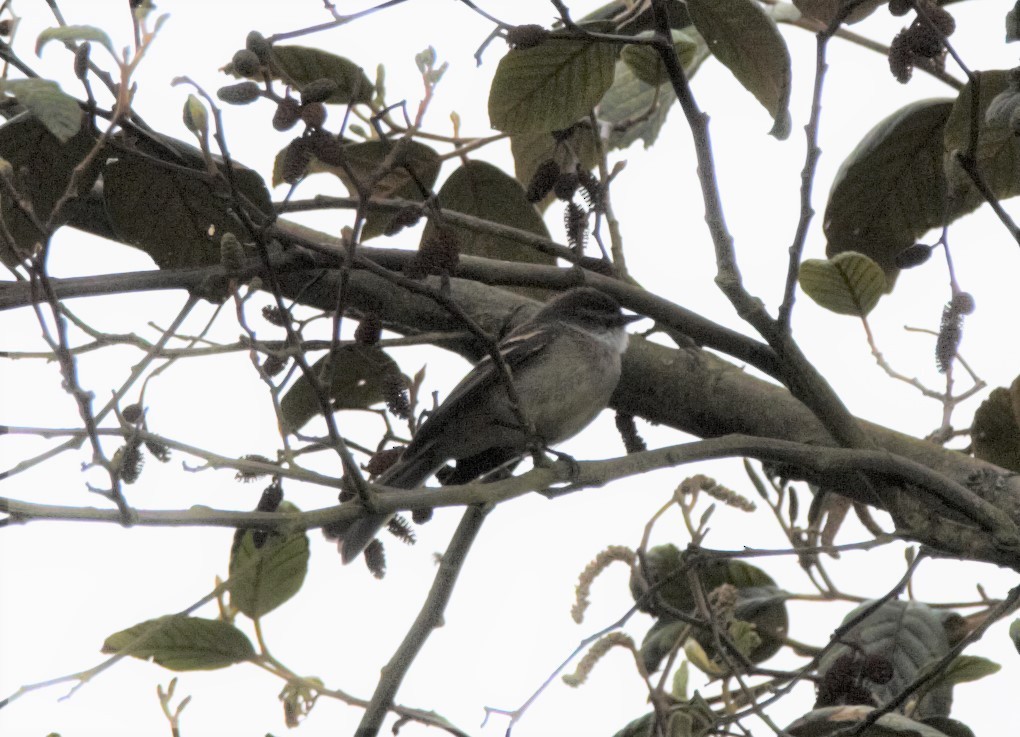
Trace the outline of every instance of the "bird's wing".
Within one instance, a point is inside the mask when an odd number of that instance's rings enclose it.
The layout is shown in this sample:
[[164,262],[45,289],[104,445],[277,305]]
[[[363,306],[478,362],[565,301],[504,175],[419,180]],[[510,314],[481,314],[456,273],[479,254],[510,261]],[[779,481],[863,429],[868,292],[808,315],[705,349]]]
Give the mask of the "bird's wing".
[[[406,453],[411,453],[413,449],[425,447],[433,441],[434,435],[445,427],[445,420],[448,415],[459,413],[462,406],[478,404],[480,393],[486,391],[491,384],[503,380],[491,357],[487,354],[454,388],[448,396],[421,426]],[[539,328],[525,329],[519,332],[512,333],[499,344],[499,351],[512,376],[547,349],[553,338],[548,331]]]

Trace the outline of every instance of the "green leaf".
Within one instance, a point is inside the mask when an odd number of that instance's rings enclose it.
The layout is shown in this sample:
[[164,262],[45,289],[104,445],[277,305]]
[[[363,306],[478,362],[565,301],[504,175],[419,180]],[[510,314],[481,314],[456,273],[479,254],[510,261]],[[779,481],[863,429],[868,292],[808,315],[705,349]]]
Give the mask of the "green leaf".
[[967,655],[959,655],[951,661],[945,670],[938,678],[938,682],[952,685],[975,681],[998,672],[1002,666],[984,657]]
[[109,636],[105,641],[101,651],[106,654],[125,653],[139,659],[150,660],[173,671],[210,670],[224,667],[251,659],[256,653],[249,639],[232,624],[222,621],[175,615],[169,615],[143,622]]
[[1013,643],[1016,650],[1020,653],[1020,618],[1019,618],[1012,621],[1009,627],[1008,634]]
[[599,120],[611,127],[607,142],[609,149],[625,149],[638,140],[642,140],[645,150],[654,143],[676,98],[668,83],[655,88],[639,80],[625,63],[618,61],[613,85],[600,102],[596,112]]
[[952,107],[952,100],[922,100],[908,105],[888,116],[869,131],[842,164],[834,179],[825,210],[823,226],[828,242],[826,253],[831,257],[845,251],[855,251],[871,257],[889,275],[896,275],[895,256],[929,230],[944,223],[943,131]]
[[675,672],[672,681],[671,694],[674,698],[685,702],[688,698],[689,666],[687,661],[683,660]]
[[[815,709],[800,717],[785,729],[793,737],[823,737],[827,735],[835,735],[863,722],[874,711],[874,707],[862,705],[840,705]],[[863,737],[948,737],[945,733],[935,728],[895,712],[882,715],[866,730],[861,733]]]
[[[89,128],[83,128],[69,140],[61,142],[36,117],[24,112],[0,126],[0,157],[8,161],[16,175],[15,181],[20,193],[31,201],[35,215],[44,223],[50,216],[54,206],[67,189],[74,171],[98,141]],[[0,195],[0,214],[20,250],[27,254],[45,237],[9,197]],[[88,192],[92,187],[100,171],[98,160],[84,174],[79,182],[81,192]],[[22,260],[10,250],[4,239],[0,239],[0,260],[12,267]]]
[[[1009,107],[1009,101],[999,97],[1018,92],[1011,80],[1013,72],[1000,70],[981,71],[977,111],[978,143],[974,156],[978,172],[995,197],[1001,200],[1020,194],[1020,178],[1016,175],[1020,168],[1020,141],[1015,134],[1008,115],[1004,115],[991,104],[998,102],[997,107]],[[946,122],[944,136],[946,177],[948,182],[950,220],[972,211],[985,202],[970,178],[955,159],[955,153],[968,151],[971,131],[973,84],[968,83],[955,102]]]
[[864,317],[874,308],[887,285],[884,273],[877,263],[865,255],[854,252],[843,252],[829,260],[809,259],[802,262],[798,276],[798,280],[802,290],[813,300],[824,308],[836,313]]
[[[272,532],[266,536],[261,547],[256,547],[253,530],[246,530],[231,551],[229,568],[231,603],[247,616],[253,619],[263,616],[286,601],[299,591],[307,573],[309,554],[309,536],[302,530],[284,534]],[[294,512],[299,511],[293,504],[283,501],[277,512]]]
[[792,124],[788,108],[791,84],[791,64],[788,49],[774,22],[754,0],[687,0],[688,11],[695,26],[707,43],[709,49],[734,75],[741,84],[756,97],[774,119],[774,125],[769,133],[782,141],[789,136]]
[[346,58],[318,49],[299,46],[273,45],[270,60],[270,69],[274,78],[279,78],[300,89],[319,79],[330,79],[338,84],[338,89],[324,102],[331,104],[366,103],[371,101],[373,93],[373,86],[361,67]]
[[[637,78],[648,85],[657,86],[669,81],[661,56],[657,50],[650,45],[640,44],[624,45],[620,58],[631,70]],[[685,71],[689,68],[700,55],[703,59],[708,47],[698,33],[690,34],[684,31],[672,30],[671,34],[675,51]],[[637,38],[652,38],[655,34],[651,32],[638,34]]]
[[975,456],[981,459],[1010,470],[1020,472],[1020,420],[1014,413],[1009,390],[1000,387],[993,390],[975,412],[971,433]]
[[[793,5],[805,15],[820,21],[827,25],[834,19],[836,15],[851,0],[793,0]],[[887,0],[865,0],[861,2],[856,2],[854,8],[845,18],[844,23],[849,24],[857,23],[873,13],[880,6],[887,3]]]
[[[344,345],[337,350],[334,361],[330,361],[328,354],[320,359],[312,366],[312,370],[327,387],[326,391],[334,409],[365,409],[386,399],[387,380],[400,374],[397,364],[383,351],[377,347],[360,345]],[[322,411],[321,403],[310,380],[303,373],[286,392],[280,403],[284,431],[293,433]]]
[[[160,268],[182,268],[212,265],[220,261],[219,239],[224,232],[230,232],[242,240],[247,237],[246,231],[231,214],[229,194],[223,185],[211,183],[205,169],[163,166],[147,157],[126,155],[107,164],[104,173],[104,199],[111,224],[121,240],[149,254]],[[268,190],[257,172],[235,165],[234,178],[240,192],[266,212],[270,209]]]
[[65,142],[77,134],[81,128],[83,114],[76,99],[64,93],[56,82],[42,79],[9,80],[3,83],[3,90],[13,95],[23,105],[61,142]]
[[97,43],[107,49],[112,56],[117,57],[109,37],[106,32],[99,28],[85,25],[72,25],[48,28],[41,32],[37,38],[36,49],[37,56],[41,56],[42,49],[51,39],[66,43],[85,42]]
[[499,63],[492,82],[488,104],[491,126],[509,133],[545,132],[566,128],[590,112],[612,84],[617,52],[615,45],[591,41],[551,40],[536,47],[509,51]]
[[[548,239],[549,233],[534,205],[527,201],[524,190],[516,180],[489,163],[478,161],[469,161],[451,174],[437,194],[441,208],[525,230]],[[450,224],[443,227],[457,232],[461,253],[506,261],[551,264],[555,263],[556,257],[540,253],[509,238],[482,234]],[[432,220],[426,224],[422,237],[422,242],[434,235],[436,228]]]

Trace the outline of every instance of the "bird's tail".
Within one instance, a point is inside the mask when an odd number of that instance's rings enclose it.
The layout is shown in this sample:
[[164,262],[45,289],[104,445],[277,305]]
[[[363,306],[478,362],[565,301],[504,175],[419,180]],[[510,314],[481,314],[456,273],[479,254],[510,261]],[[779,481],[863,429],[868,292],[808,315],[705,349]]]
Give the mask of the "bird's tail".
[[[358,518],[334,527],[329,531],[339,539],[339,547],[342,561],[345,565],[360,555],[381,530],[387,525],[392,516],[391,514],[380,514]],[[413,489],[424,483],[434,471],[433,462],[428,453],[418,453],[412,458],[400,460],[378,478],[377,483],[401,489]]]

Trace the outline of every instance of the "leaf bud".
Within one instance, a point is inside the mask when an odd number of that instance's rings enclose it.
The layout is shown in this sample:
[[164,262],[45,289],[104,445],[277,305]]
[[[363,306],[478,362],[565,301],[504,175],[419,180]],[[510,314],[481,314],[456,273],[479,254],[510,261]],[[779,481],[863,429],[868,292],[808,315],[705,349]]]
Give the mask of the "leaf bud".
[[240,75],[244,77],[255,77],[259,72],[261,68],[261,63],[259,57],[253,52],[247,49],[243,49],[236,51],[232,58],[233,69]]
[[86,41],[79,45],[75,51],[73,68],[75,74],[78,79],[84,80],[87,74],[91,47],[90,43]]
[[189,94],[184,104],[182,118],[187,129],[196,135],[202,137],[206,135],[208,131],[208,118],[206,109],[203,103],[194,94]]
[[222,235],[220,243],[220,251],[221,263],[225,270],[229,272],[235,272],[243,268],[244,262],[244,254],[242,245],[234,234],[228,231]]
[[245,45],[247,50],[253,52],[262,64],[266,64],[269,62],[271,53],[271,45],[263,35],[257,31],[252,30],[247,36]]
[[325,78],[321,78],[311,82],[304,87],[301,92],[301,101],[303,105],[326,102],[329,98],[339,90],[339,85],[333,79]]
[[234,105],[244,105],[252,103],[261,96],[261,91],[259,87],[255,82],[248,81],[225,86],[217,90],[217,97],[224,102]]

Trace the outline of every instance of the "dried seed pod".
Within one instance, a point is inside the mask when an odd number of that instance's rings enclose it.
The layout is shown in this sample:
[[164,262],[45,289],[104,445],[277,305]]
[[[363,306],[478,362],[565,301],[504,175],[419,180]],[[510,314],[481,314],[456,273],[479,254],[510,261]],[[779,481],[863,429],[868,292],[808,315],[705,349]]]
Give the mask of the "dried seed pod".
[[285,131],[293,127],[301,116],[301,106],[295,99],[288,97],[282,100],[278,105],[273,117],[272,124],[277,131]]
[[124,408],[121,413],[124,420],[130,423],[136,423],[143,417],[143,410],[141,405],[137,403],[132,403]]
[[261,64],[268,64],[271,53],[271,45],[263,35],[257,31],[252,30],[246,37],[246,49],[254,53]]
[[905,38],[908,48],[916,55],[924,58],[933,59],[941,53],[943,46],[942,35],[923,21],[919,19],[914,21],[908,29]]
[[303,104],[300,111],[300,115],[303,122],[310,128],[321,128],[325,121],[327,116],[327,111],[325,106],[321,102]]
[[529,202],[535,203],[541,201],[552,189],[556,183],[560,173],[559,165],[553,159],[547,159],[540,164],[530,179],[526,192],[526,197]]
[[381,320],[377,314],[373,313],[368,313],[360,322],[354,334],[355,341],[360,344],[370,346],[377,344],[381,336],[382,325]]
[[314,103],[321,103],[326,101],[339,90],[339,85],[333,79],[325,78],[321,78],[311,82],[304,87],[301,92],[301,101],[303,105],[308,105]]
[[561,200],[566,201],[570,201],[579,185],[579,178],[576,172],[561,172],[557,178],[553,188],[556,197]]
[[242,245],[233,233],[228,231],[223,234],[220,243],[220,256],[221,264],[227,272],[235,272],[241,270],[244,265],[244,254]]
[[279,507],[284,498],[284,494],[281,483],[277,478],[264,489],[255,511],[264,512],[275,512]]
[[924,263],[929,259],[934,247],[921,243],[917,243],[908,247],[897,253],[894,259],[894,263],[898,268],[905,269],[915,267]]
[[292,321],[292,317],[289,310],[282,310],[276,305],[265,305],[262,309],[263,318],[269,323],[279,327],[284,327]]
[[410,419],[410,404],[404,378],[398,371],[389,371],[383,380],[385,400],[390,413],[404,420]]
[[14,24],[11,19],[4,19],[0,21],[0,36],[9,36],[12,32]]
[[427,523],[432,519],[434,509],[426,507],[424,508],[417,508],[411,511],[412,520],[415,524],[419,525]]
[[414,225],[420,220],[422,216],[420,207],[409,205],[399,210],[390,222],[384,234],[390,236],[395,235],[403,229]]
[[[331,166],[339,166],[343,163],[345,154],[341,143],[338,137],[324,130],[318,129],[313,131],[306,137],[307,145],[312,154],[324,164]],[[305,117],[305,121],[309,126],[313,125]],[[323,110],[326,108],[320,105]]]
[[403,447],[397,447],[379,451],[370,458],[364,469],[372,476],[378,476],[387,470],[397,462],[402,454],[404,449]]
[[405,267],[405,274],[410,278],[423,278],[428,275],[451,275],[455,272],[459,259],[459,238],[454,231],[444,228],[439,228],[423,240],[415,256]]
[[911,79],[914,63],[914,56],[909,46],[906,28],[894,37],[890,45],[888,58],[890,69],[894,77],[902,84],[906,84]]
[[289,358],[271,354],[265,359],[260,367],[263,373],[269,376],[276,376],[284,370],[289,362]]
[[140,451],[141,441],[137,438],[131,438],[114,455],[113,462],[117,469],[117,474],[121,481],[127,484],[132,484],[137,481],[144,465],[144,457]]
[[506,39],[509,46],[515,49],[526,49],[535,47],[543,43],[548,39],[550,32],[539,24],[525,24],[508,28],[506,32]]
[[602,186],[599,180],[592,172],[585,170],[578,166],[577,173],[584,198],[589,207],[594,210],[600,212],[604,209],[603,192]]
[[262,93],[261,89],[255,82],[249,81],[242,82],[222,87],[217,90],[217,97],[224,102],[234,105],[243,105],[252,103],[260,97]]
[[367,566],[374,577],[381,580],[385,575],[386,569],[385,552],[382,542],[377,539],[373,539],[366,547],[363,553]]
[[303,177],[312,157],[312,153],[305,139],[299,137],[292,140],[285,152],[281,168],[281,179],[288,184],[295,184]]
[[159,441],[153,440],[145,440],[144,444],[149,453],[161,463],[167,463],[170,459],[171,451],[167,445]]
[[261,69],[261,63],[259,58],[254,52],[247,49],[243,49],[236,51],[232,58],[232,64],[234,69],[240,76],[252,78],[258,75]]
[[944,8],[934,3],[925,3],[925,10],[931,22],[944,37],[948,37],[954,33],[956,29],[956,22],[954,17]]
[[73,67],[76,77],[83,80],[87,76],[91,45],[87,40],[79,45],[74,54],[74,63]]

